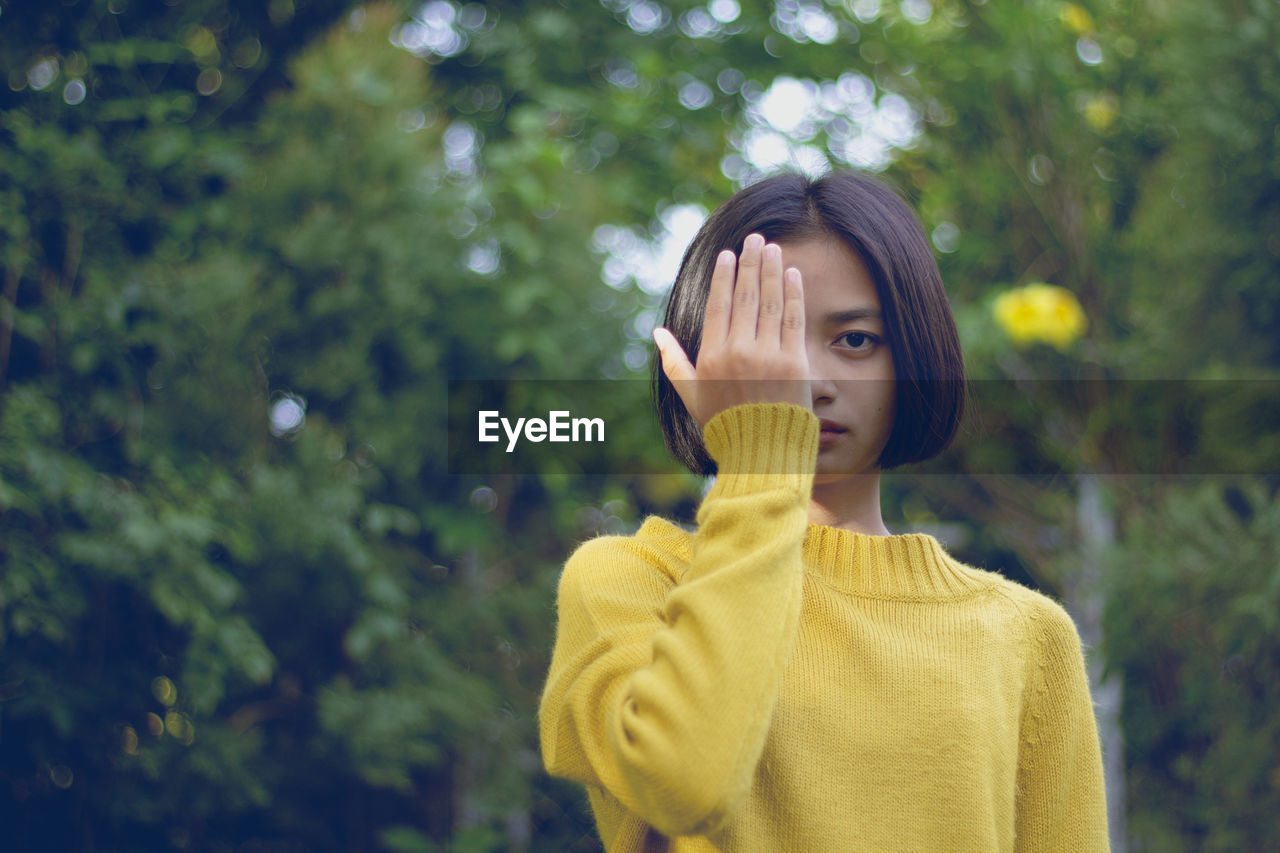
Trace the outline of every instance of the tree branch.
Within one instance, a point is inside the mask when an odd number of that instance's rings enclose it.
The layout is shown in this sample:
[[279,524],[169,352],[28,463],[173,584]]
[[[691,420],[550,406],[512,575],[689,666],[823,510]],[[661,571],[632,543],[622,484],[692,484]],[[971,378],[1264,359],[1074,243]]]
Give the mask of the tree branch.
[[20,279],[20,266],[15,264],[9,264],[5,270],[5,279],[3,295],[3,301],[0,305],[0,392],[4,387],[7,375],[7,368],[10,354],[12,333],[16,311],[16,297]]

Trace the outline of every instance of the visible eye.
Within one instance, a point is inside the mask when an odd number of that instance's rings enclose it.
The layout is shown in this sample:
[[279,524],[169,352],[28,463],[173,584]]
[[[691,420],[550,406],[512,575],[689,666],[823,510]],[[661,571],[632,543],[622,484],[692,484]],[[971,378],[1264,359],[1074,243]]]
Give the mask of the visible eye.
[[840,336],[837,340],[845,342],[846,348],[859,352],[866,352],[872,350],[879,341],[875,336],[862,332],[850,332]]

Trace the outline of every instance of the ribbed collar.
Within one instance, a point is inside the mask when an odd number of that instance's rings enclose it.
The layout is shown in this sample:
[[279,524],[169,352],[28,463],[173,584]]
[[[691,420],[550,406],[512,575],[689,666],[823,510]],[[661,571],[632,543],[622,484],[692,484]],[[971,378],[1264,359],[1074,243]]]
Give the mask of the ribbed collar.
[[[830,526],[809,523],[804,540],[803,558],[807,570],[840,591],[865,597],[912,600],[939,600],[963,597],[991,587],[992,581],[986,573],[972,569],[950,557],[935,538],[926,534],[907,534],[888,536],[873,536]],[[637,535],[654,541],[684,561],[691,559],[691,533],[657,516],[649,516]]]
[[804,544],[804,560],[807,568],[820,576],[830,585],[845,592],[872,597],[926,600],[963,597],[991,585],[989,580],[950,557],[935,538],[926,534],[907,534],[888,536],[873,536],[839,528],[809,523]]

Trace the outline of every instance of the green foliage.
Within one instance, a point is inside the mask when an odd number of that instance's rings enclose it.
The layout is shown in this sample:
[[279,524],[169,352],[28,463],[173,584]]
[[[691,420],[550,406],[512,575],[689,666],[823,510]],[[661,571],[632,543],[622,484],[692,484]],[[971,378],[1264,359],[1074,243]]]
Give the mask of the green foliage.
[[[105,7],[39,19],[59,39],[42,49],[88,81],[93,98],[58,100],[65,75],[6,110],[6,308],[0,487],[5,565],[0,587],[5,652],[1,758],[16,846],[233,847],[245,842],[334,850],[373,845],[500,849],[511,810],[528,810],[537,791],[533,712],[550,645],[550,603],[563,542],[547,542],[548,530],[577,535],[576,511],[595,486],[514,476],[490,483],[493,500],[467,500],[482,483],[445,475],[442,453],[445,376],[588,376],[619,355],[606,333],[636,308],[634,294],[584,312],[599,263],[584,247],[600,216],[636,203],[598,202],[595,179],[563,176],[562,145],[537,108],[527,133],[493,149],[494,172],[479,168],[479,149],[449,161],[442,136],[468,127],[446,111],[422,61],[388,43],[395,11],[372,6],[314,45],[306,37],[316,18],[290,25],[299,42],[252,30],[254,13],[210,4],[116,20]],[[236,52],[254,39],[261,45],[259,82],[282,79],[282,53],[296,52],[285,91],[234,89]],[[147,86],[132,89],[102,68],[145,59]],[[190,92],[194,76],[221,66],[224,88],[199,102]],[[584,831],[580,805],[542,825],[543,836]],[[295,404],[306,416],[268,430],[279,404]],[[175,690],[161,703],[147,687],[163,677]],[[19,67],[39,61],[6,43]]]
[[[503,378],[535,410],[558,401],[537,379],[635,378],[641,321],[660,301],[632,284],[603,287],[592,232],[609,223],[643,234],[667,203],[714,204],[753,173],[742,152],[760,95],[779,74],[825,82],[853,72],[916,110],[924,133],[887,168],[918,206],[928,232],[950,224],[955,242],[939,244],[973,375],[988,377],[1220,376],[1275,368],[1276,96],[1274,3],[935,3],[923,24],[897,4],[743,4],[734,21],[714,23],[702,3],[670,2],[651,20],[627,2],[449,4],[456,50],[409,52],[402,26],[417,5],[190,0],[174,3],[4,4],[0,101],[0,815],[14,849],[595,849],[580,791],[540,774],[533,717],[552,639],[553,595],[560,562],[580,538],[637,523],[642,512],[689,510],[698,485],[686,477],[575,478],[554,468],[500,477],[450,477],[443,454],[446,378]],[[1220,798],[1242,822],[1263,814],[1243,802],[1275,793],[1258,774],[1191,789],[1177,754],[1218,769],[1275,741],[1259,710],[1278,682],[1265,665],[1266,579],[1256,580],[1197,667],[1240,655],[1252,680],[1232,681],[1236,704],[1185,688],[1186,702],[1137,704],[1128,712],[1136,834],[1177,850],[1176,836],[1235,839],[1211,813]],[[973,560],[1025,567],[1052,588],[1074,502],[1060,483],[995,485],[934,476],[912,496],[887,494],[911,518],[960,517],[976,531]],[[1069,382],[997,405],[988,422],[1022,438],[961,458],[958,470],[1102,468],[1133,455],[1124,399],[1077,399]],[[990,319],[997,292],[1035,279],[1073,288],[1091,320],[1088,336],[1069,352],[1012,349]],[[1183,575],[1150,579],[1161,596],[1121,596],[1113,664],[1147,685],[1144,645],[1172,635],[1130,633],[1180,600],[1214,614],[1228,587]],[[1252,515],[1235,529],[1218,499],[1171,489],[1167,513],[1189,550],[1229,562],[1225,546],[1267,537],[1268,501],[1245,490]],[[1244,408],[1195,414],[1189,451],[1249,465],[1230,422],[1252,417]],[[621,470],[659,469],[664,456],[640,395],[611,465]],[[838,163],[849,115],[797,133]],[[1125,553],[1164,547],[1150,519],[1125,536]],[[798,23],[804,11],[830,14],[836,35],[811,39]],[[1186,806],[1182,823],[1144,792],[1168,789]],[[1210,749],[1203,734],[1226,719],[1232,736]],[[1100,47],[1101,64],[1080,61],[1080,38]],[[1200,651],[1175,648],[1159,659],[1191,661]],[[1200,745],[1166,749],[1167,731]]]
[[1132,523],[1125,545],[1114,556],[1108,613],[1108,665],[1125,673],[1124,717],[1128,751],[1131,834],[1144,848],[1174,851],[1259,851],[1275,849],[1280,840],[1274,816],[1280,805],[1280,786],[1274,759],[1280,744],[1280,724],[1271,710],[1280,699],[1280,575],[1274,560],[1280,549],[1280,503],[1274,491],[1254,481],[1235,485],[1208,483],[1194,489],[1169,489]]

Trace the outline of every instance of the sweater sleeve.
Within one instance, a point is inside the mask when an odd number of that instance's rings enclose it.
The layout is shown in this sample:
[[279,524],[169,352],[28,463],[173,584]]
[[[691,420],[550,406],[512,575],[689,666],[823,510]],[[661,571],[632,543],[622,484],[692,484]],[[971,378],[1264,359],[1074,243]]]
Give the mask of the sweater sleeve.
[[1092,853],[1109,850],[1104,780],[1100,744],[1079,635],[1069,615],[1057,604],[1046,599],[1033,618],[1039,671],[1033,673],[1031,697],[1024,715],[1022,744],[1020,750],[1016,824],[1016,850],[1040,853]]
[[569,558],[559,586],[557,640],[539,714],[543,756],[548,772],[606,790],[628,810],[667,835],[701,834],[718,828],[747,793],[763,748],[782,678],[798,629],[802,582],[802,550],[819,433],[818,419],[808,410],[793,404],[758,404],[737,406],[715,415],[703,431],[707,448],[720,471],[699,509],[689,564],[680,571],[663,570],[663,555],[639,538],[604,537],[586,542]]

